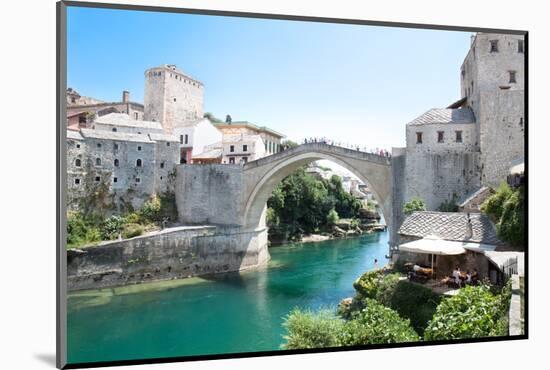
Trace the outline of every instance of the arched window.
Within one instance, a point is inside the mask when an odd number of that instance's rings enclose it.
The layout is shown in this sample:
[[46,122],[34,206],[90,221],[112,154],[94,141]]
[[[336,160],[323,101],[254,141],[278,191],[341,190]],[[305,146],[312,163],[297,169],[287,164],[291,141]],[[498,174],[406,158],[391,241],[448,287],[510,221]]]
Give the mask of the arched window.
[[142,167],[142,161],[141,159],[137,159],[136,162],[136,166],[138,167]]
[[114,166],[117,167],[119,166],[119,161],[120,160],[116,159],[114,161]]
[[78,157],[75,161],[75,166],[77,167],[81,167],[81,159],[78,159]]
[[101,166],[101,159],[100,158],[96,158],[96,166]]

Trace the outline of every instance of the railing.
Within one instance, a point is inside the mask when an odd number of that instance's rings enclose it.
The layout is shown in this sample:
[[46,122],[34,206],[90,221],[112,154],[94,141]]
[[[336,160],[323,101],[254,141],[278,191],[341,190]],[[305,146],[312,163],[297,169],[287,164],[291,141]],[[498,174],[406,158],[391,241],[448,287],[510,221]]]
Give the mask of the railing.
[[517,255],[516,257],[512,257],[506,260],[502,266],[502,272],[504,276],[506,282],[512,275],[518,274],[518,260]]

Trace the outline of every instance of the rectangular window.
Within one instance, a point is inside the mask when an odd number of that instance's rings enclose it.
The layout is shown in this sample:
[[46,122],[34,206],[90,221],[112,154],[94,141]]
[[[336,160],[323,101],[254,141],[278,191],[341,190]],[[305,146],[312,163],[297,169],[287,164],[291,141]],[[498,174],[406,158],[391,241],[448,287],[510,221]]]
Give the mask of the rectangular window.
[[458,143],[462,143],[462,131],[458,131],[454,132],[456,133],[455,141]]
[[234,152],[234,145],[230,145],[230,152]]
[[119,146],[116,142],[114,145],[114,150],[118,150],[119,148]]
[[490,40],[490,51],[491,53],[496,52],[498,52],[498,40]]
[[74,180],[74,184],[76,185],[80,185],[80,179],[79,178],[75,178]]
[[438,143],[443,143],[444,141],[444,133],[443,131],[439,131],[437,132],[438,136]]
[[136,183],[140,183],[141,181],[142,180],[138,177],[136,177],[135,181]]
[[139,116],[138,117],[138,112],[134,112],[134,119],[137,120],[138,120]]
[[86,117],[87,116],[81,115],[79,117],[79,124],[83,124],[87,123]]
[[97,148],[101,148],[102,146],[102,144],[101,143],[97,143]]
[[113,180],[114,183],[117,183],[118,179],[117,177],[114,177]]
[[509,83],[516,83],[516,71],[509,71]]
[[422,132],[417,132],[416,135],[416,143],[418,144],[422,144]]
[[247,145],[243,145],[243,152],[247,152]]
[[524,53],[524,41],[522,40],[518,40],[518,53]]
[[184,142],[184,135],[180,135],[180,144],[183,144]]
[[100,180],[101,180],[99,176],[96,176],[95,178],[95,182],[100,182]]
[[142,149],[141,145],[140,147],[139,145],[137,148],[138,151],[141,151]]
[[186,133],[185,138],[185,144],[188,144],[188,136]]
[[80,144],[76,144],[76,147],[77,149],[80,148]]
[[160,164],[160,168],[163,169],[164,167],[164,162],[161,162]]
[[166,142],[166,146],[170,147],[168,146],[170,146],[170,142]]

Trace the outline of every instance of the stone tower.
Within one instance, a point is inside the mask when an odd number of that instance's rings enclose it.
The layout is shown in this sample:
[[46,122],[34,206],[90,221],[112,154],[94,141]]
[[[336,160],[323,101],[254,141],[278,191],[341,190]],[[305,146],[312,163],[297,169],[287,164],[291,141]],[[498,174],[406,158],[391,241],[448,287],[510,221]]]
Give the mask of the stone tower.
[[187,126],[203,117],[203,95],[204,87],[202,83],[186,74],[180,70],[174,65],[162,65],[162,66],[151,68],[145,71],[144,120],[160,122],[167,133],[173,133],[175,128]]
[[465,105],[471,108],[474,113],[476,122],[476,137],[479,145],[481,166],[481,181],[483,185],[497,186],[501,181],[505,180],[509,170],[514,161],[522,160],[524,156],[524,116],[525,112],[524,99],[524,61],[525,43],[523,35],[518,35],[483,33],[478,33],[472,37],[471,46],[461,68],[461,95],[465,100]]

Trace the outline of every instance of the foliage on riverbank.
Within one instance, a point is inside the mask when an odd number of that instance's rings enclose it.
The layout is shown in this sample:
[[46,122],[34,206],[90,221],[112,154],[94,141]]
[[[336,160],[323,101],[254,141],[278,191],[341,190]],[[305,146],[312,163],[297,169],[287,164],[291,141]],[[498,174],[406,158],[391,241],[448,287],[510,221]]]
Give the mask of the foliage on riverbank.
[[525,241],[525,216],[524,193],[524,186],[514,189],[510,188],[508,184],[502,183],[493,195],[488,198],[481,206],[481,211],[489,215],[492,220],[496,223],[498,237],[502,240],[516,246],[524,245]]
[[363,206],[362,202],[343,189],[341,177],[334,175],[328,180],[320,179],[306,173],[306,167],[302,167],[284,179],[274,190],[268,201],[267,223],[273,233],[285,234],[289,240],[299,239],[301,235],[321,232],[329,230],[331,226],[341,218],[354,218],[359,215],[359,211]]
[[131,238],[143,234],[145,231],[154,229],[162,226],[162,222],[166,220],[171,222],[176,221],[177,217],[174,206],[174,194],[163,194],[159,196],[155,195],[145,203],[140,210],[127,213],[123,215],[113,215],[107,218],[101,215],[90,213],[71,211],[67,212],[67,248],[72,248],[84,245],[95,244],[101,241],[117,239],[120,234],[123,238]]
[[418,284],[411,283],[407,280],[399,279],[403,276],[399,273],[383,274],[380,270],[367,272],[354,282],[354,287],[357,292],[347,313],[345,310],[341,314],[348,317],[355,311],[362,309],[365,305],[366,299],[374,299],[381,304],[390,308],[397,312],[403,317],[409,319],[413,328],[421,335],[432,317],[440,300],[440,296],[429,289]]
[[510,282],[502,289],[489,285],[471,286],[461,289],[457,295],[443,298],[424,286],[401,279],[402,275],[398,273],[388,273],[378,270],[367,272],[355,281],[356,297],[341,302],[336,312],[327,309],[317,312],[295,309],[286,317],[283,325],[287,331],[283,348],[291,349],[304,348],[320,348],[355,345],[387,343],[400,343],[409,341],[463,339],[493,336],[504,336],[508,334],[508,314],[511,290]]
[[424,340],[439,340],[460,339],[477,338],[493,336],[503,336],[508,335],[508,314],[511,290],[510,282],[501,292],[491,292],[491,288],[485,285],[477,286],[468,286],[460,290],[457,295],[443,299],[437,308],[436,312],[425,331]]
[[345,320],[335,314],[333,310],[322,310],[316,313],[306,310],[295,309],[286,317],[283,325],[287,329],[286,342],[282,347],[286,349],[315,348],[321,348],[386,343],[400,343],[420,340],[418,336],[410,326],[409,321],[400,317],[397,312],[380,304],[376,300],[368,299],[365,308],[355,313],[351,319]]

